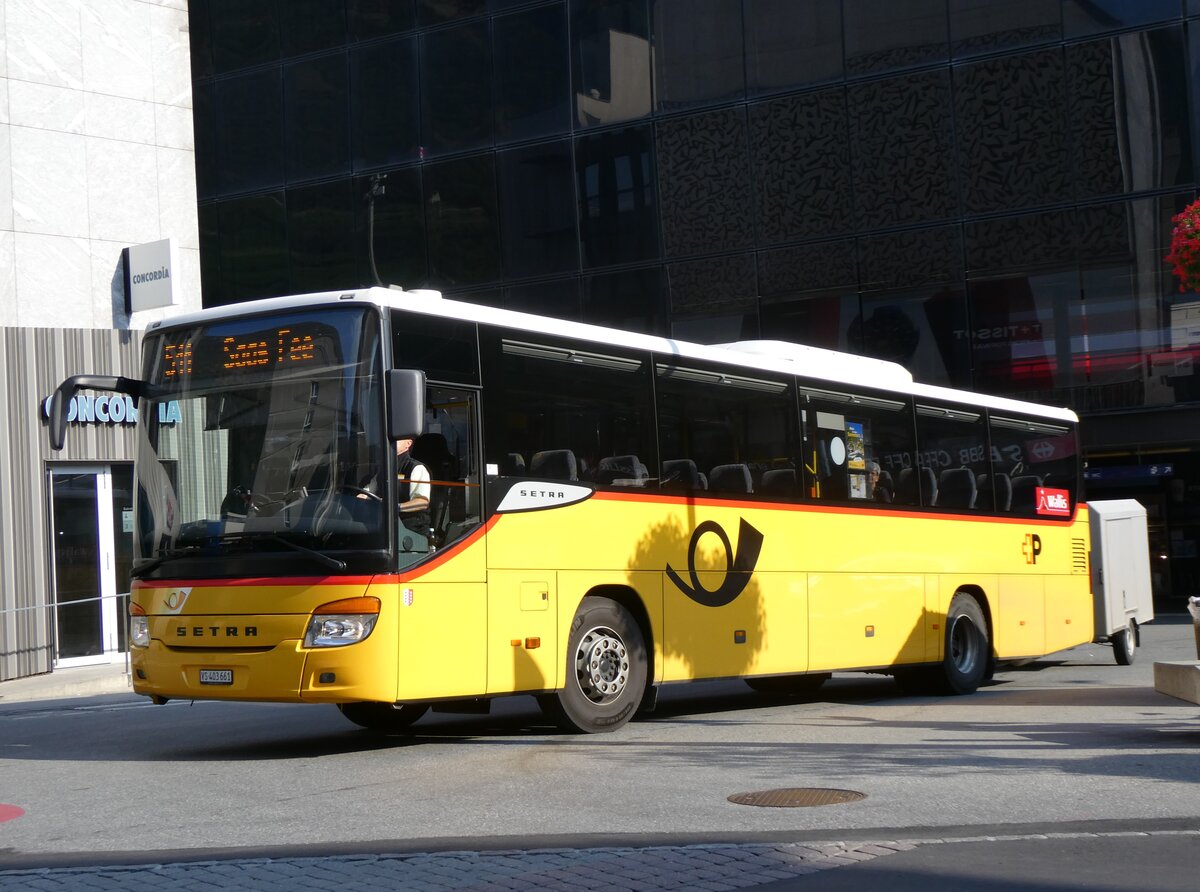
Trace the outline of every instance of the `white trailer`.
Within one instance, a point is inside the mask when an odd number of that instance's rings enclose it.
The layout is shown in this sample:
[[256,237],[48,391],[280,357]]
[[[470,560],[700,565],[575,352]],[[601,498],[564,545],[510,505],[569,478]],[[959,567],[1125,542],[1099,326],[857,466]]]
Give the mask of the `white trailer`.
[[1154,619],[1146,509],[1134,499],[1117,500],[1089,501],[1091,544],[1091,566],[1095,641],[1112,643],[1117,664],[1128,665],[1134,661],[1139,641],[1139,626]]

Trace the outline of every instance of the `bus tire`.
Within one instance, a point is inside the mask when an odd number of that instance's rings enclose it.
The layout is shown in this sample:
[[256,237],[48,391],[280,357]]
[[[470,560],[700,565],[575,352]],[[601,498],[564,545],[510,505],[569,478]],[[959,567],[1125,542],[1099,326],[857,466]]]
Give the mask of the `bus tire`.
[[351,703],[338,704],[338,708],[347,719],[357,725],[370,730],[387,733],[403,732],[426,713],[429,707],[423,704],[413,704],[395,705],[377,702],[355,702]]
[[965,694],[974,692],[994,667],[985,617],[977,601],[969,595],[957,593],[952,600],[946,616],[943,658],[940,664],[897,669],[892,675],[903,693],[910,695]]
[[806,695],[815,693],[831,677],[831,673],[813,673],[811,674],[749,678],[744,679],[748,686],[755,691],[763,693],[786,695]]
[[639,706],[646,688],[647,668],[647,651],[642,631],[628,610],[616,602],[605,598],[590,596],[583,599],[572,623],[567,648],[565,683],[562,689],[537,698],[542,710],[563,729],[573,733],[596,733],[616,730],[628,722]]
[[987,623],[982,610],[975,598],[964,594],[956,594],[952,600],[946,616],[943,660],[936,674],[936,686],[945,694],[968,694],[974,692],[985,678],[990,660],[991,652]]
[[1126,666],[1134,664],[1137,653],[1137,633],[1134,621],[1130,620],[1125,628],[1117,632],[1110,637],[1110,641],[1113,647],[1115,660],[1118,665]]

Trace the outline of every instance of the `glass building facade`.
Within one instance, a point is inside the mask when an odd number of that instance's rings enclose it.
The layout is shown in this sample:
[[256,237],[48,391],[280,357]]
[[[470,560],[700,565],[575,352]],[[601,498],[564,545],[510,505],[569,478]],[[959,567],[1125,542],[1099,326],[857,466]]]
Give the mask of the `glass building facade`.
[[758,338],[790,340],[896,360],[924,381],[1070,406],[1084,416],[1090,497],[1139,497],[1152,513],[1157,596],[1167,607],[1200,590],[1200,375],[1200,296],[1180,294],[1165,262],[1174,215],[1196,197],[1200,113],[1200,0],[191,0],[190,9],[202,274],[205,305],[382,282],[437,289],[461,299],[703,342]]

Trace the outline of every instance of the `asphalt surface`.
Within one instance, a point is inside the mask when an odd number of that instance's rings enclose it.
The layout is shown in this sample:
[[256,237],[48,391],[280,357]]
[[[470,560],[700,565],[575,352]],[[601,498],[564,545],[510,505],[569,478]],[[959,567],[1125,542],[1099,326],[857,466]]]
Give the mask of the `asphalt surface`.
[[[1172,795],[1164,817],[1147,817],[1146,809],[1129,819],[1018,824],[786,832],[656,835],[643,844],[583,834],[457,837],[211,849],[166,848],[139,852],[36,852],[14,848],[5,827],[16,828],[26,815],[5,796],[4,763],[0,763],[0,890],[97,889],[201,890],[223,888],[310,890],[340,887],[425,890],[590,889],[634,890],[751,888],[771,892],[821,892],[847,889],[928,890],[939,889],[1038,892],[1045,890],[1195,890],[1200,887],[1200,816],[1200,778],[1200,751],[1190,766],[1147,777]],[[122,663],[0,683],[0,747],[4,745],[7,704],[21,704],[34,711],[123,709],[129,687]],[[1085,733],[1119,735],[1119,725],[1086,731],[1084,724],[1036,727],[1021,730],[1040,746],[1067,747]],[[1132,687],[1119,697],[1102,687],[1103,701],[1135,708],[1152,705],[1158,695]],[[1010,710],[1027,698],[1032,710],[1054,705],[1054,687],[1011,695]],[[1067,687],[1061,697],[1064,716],[1097,694]],[[1193,722],[1200,732],[1200,710],[1182,709],[1170,727],[1176,736]],[[1184,746],[1196,749],[1200,733],[1184,730]],[[966,733],[948,721],[941,733]],[[1194,807],[1179,806],[1194,791]],[[953,816],[953,803],[945,802],[947,818]]]

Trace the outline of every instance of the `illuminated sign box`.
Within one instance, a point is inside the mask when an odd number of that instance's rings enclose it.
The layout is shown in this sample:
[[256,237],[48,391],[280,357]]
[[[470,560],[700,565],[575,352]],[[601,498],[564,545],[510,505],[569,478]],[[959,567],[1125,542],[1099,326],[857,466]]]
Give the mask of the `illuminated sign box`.
[[177,305],[177,296],[173,287],[174,277],[179,268],[176,248],[170,238],[123,249],[122,253],[127,314],[149,309],[173,306]]

